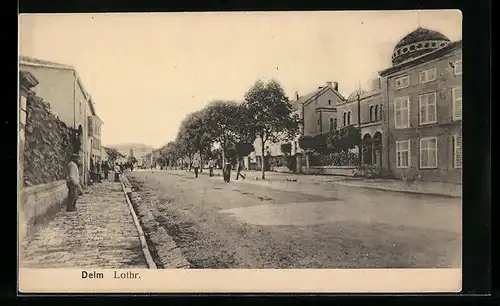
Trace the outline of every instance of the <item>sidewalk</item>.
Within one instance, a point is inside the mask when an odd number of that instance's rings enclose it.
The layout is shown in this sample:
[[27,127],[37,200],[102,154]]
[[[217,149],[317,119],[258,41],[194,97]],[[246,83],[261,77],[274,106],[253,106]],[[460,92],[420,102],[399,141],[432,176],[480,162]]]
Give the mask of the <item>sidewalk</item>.
[[[260,180],[261,175],[259,171],[243,171],[242,173],[247,176],[245,180],[234,180],[236,171],[232,171],[231,178],[231,182],[244,182],[268,187],[288,189],[294,182],[298,182],[302,184],[314,184],[327,183],[350,187],[374,189],[386,191],[408,193],[449,197],[458,198],[462,198],[462,185],[449,183],[423,181],[408,183],[400,180],[382,179],[367,179],[350,177],[321,175],[307,175],[287,173],[270,172],[266,172],[266,180]],[[215,175],[221,174],[221,170],[214,170]],[[202,174],[208,174],[208,172],[203,171]]]
[[75,267],[98,268],[149,268],[143,254],[138,231],[136,227],[120,183],[109,180],[103,180],[103,182],[90,187],[86,193],[78,198],[77,205],[77,211],[68,213],[64,206],[48,224],[23,241],[20,250],[20,268],[68,268]]

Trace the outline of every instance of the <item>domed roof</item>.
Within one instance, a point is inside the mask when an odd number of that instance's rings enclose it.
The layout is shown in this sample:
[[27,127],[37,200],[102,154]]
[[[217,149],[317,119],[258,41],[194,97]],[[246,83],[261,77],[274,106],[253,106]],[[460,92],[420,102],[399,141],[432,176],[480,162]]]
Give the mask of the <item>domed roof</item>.
[[433,40],[439,40],[450,41],[448,37],[439,32],[419,27],[419,28],[408,34],[404,37],[396,44],[395,48],[419,42]]
[[450,43],[450,39],[444,35],[436,31],[422,28],[419,27],[404,37],[396,44],[392,58],[393,65],[395,65],[412,59],[440,48],[444,47]]

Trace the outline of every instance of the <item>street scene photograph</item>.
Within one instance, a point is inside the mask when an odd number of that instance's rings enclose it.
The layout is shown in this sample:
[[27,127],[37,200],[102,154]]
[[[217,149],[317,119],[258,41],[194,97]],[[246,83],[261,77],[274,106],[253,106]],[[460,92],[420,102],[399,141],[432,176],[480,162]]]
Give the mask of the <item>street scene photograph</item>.
[[[459,10],[407,11],[223,12],[135,14],[23,14],[19,16],[19,108],[18,239],[19,269],[80,268],[81,279],[102,277],[91,269],[351,269],[462,268],[462,16]],[[112,278],[141,278],[132,272],[113,272]]]

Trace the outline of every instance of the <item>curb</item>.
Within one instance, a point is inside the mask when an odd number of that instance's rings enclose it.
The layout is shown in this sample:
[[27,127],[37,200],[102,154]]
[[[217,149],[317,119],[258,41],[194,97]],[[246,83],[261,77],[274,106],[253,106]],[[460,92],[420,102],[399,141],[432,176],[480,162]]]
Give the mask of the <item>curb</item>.
[[439,197],[452,198],[460,199],[463,197],[461,196],[438,193],[409,190],[405,190],[387,187],[370,186],[355,184],[339,182],[333,182],[331,183],[335,184],[348,187],[361,188],[371,189],[384,191],[388,191],[402,193],[407,193],[421,195],[435,196]]
[[124,177],[122,174],[120,177],[120,183],[126,199],[128,205],[134,221],[134,223],[138,232],[142,248],[143,253],[150,269],[157,269],[156,263],[154,261],[149,250],[144,233],[141,227],[137,216],[131,202],[129,198],[129,194],[132,190],[130,188],[125,186],[124,181]]
[[132,187],[127,178],[123,175],[123,183],[126,187],[126,190],[130,190],[129,199],[131,206],[134,211],[137,210],[138,219],[144,228],[145,235],[149,240],[145,240],[145,242],[149,241],[153,252],[156,256],[158,269],[166,268],[171,269],[186,269],[190,268],[190,264],[183,255],[181,251],[177,246],[175,242],[165,229],[165,228],[160,225],[153,214],[148,208],[146,203],[139,204],[143,199],[132,191]]

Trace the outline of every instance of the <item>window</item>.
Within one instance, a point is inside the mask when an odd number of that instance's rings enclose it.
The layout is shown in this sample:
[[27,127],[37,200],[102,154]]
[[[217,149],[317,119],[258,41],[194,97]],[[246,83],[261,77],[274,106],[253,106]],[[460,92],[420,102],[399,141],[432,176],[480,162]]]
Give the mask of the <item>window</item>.
[[331,105],[331,100],[328,100],[328,104]]
[[410,140],[406,140],[402,141],[396,141],[396,146],[397,164],[397,168],[408,168],[410,164]]
[[462,168],[462,134],[458,134],[453,136],[452,140],[453,144],[452,149],[453,147],[453,159],[454,165],[453,163],[454,168]]
[[372,106],[374,105],[370,106],[370,115],[369,113],[370,122],[373,121],[373,112],[374,106]]
[[401,98],[397,98],[394,100],[395,120],[395,128],[397,129],[404,128],[408,128],[410,127],[409,122],[410,113],[409,104],[409,97],[399,97]]
[[381,104],[380,107],[380,116],[379,114],[381,121],[383,118],[383,104]]
[[375,120],[376,120],[380,119],[377,117],[379,116],[378,111],[378,105],[375,106],[375,110],[374,114]]
[[409,76],[405,76],[395,79],[395,87],[396,89],[400,89],[405,88],[409,86]]
[[334,118],[334,130],[338,129],[337,128],[337,118]]
[[343,115],[343,126],[346,126],[347,124],[347,113],[344,112]]
[[453,120],[462,120],[462,87],[457,87],[452,89],[453,109]]
[[420,141],[420,168],[426,169],[431,168],[437,168],[437,137],[431,137],[429,138],[422,138]]
[[351,111],[348,112],[347,121],[347,125],[350,125],[351,123]]
[[427,83],[436,80],[437,74],[437,70],[436,68],[432,68],[427,70],[421,71],[419,76],[420,78],[420,83]]
[[437,122],[436,99],[436,92],[432,93],[429,93],[418,96],[420,114],[419,121],[420,125],[436,123]]
[[332,118],[329,119],[330,123],[330,130],[334,130],[334,119]]
[[462,60],[457,60],[456,62],[455,60],[454,67],[454,75],[462,75]]

